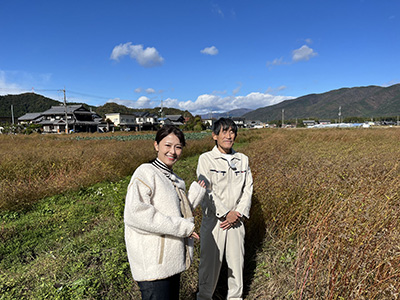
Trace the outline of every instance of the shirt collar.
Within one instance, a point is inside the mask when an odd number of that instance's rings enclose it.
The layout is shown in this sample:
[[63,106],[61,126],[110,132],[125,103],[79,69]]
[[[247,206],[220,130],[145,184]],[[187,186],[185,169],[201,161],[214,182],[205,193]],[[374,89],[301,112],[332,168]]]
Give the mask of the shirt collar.
[[172,170],[173,169],[169,169],[166,164],[165,165],[162,161],[157,158],[150,163],[163,173],[166,177],[172,181],[175,181],[176,179],[176,177]]
[[[223,153],[221,153],[216,145],[215,145],[211,152],[212,152],[212,153],[215,159],[216,158],[221,158],[225,160],[227,159],[225,158]],[[232,158],[232,159],[236,159],[240,160],[240,158],[235,154],[237,153],[232,147],[232,154],[231,152]]]

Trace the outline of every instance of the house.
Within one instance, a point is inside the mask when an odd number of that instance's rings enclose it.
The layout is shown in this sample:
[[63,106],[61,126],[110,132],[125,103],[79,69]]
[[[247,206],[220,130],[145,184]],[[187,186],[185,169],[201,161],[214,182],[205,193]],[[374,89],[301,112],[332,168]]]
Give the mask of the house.
[[202,120],[204,124],[205,124],[207,128],[211,128],[213,125],[216,120],[217,122],[217,119],[215,118],[207,118],[209,119],[204,119]]
[[138,125],[138,129],[141,130],[155,130],[157,129],[158,121],[158,116],[154,114],[145,111],[143,112],[137,112],[135,113],[136,117],[136,122]]
[[113,122],[115,125],[120,127],[126,130],[133,130],[137,131],[144,130],[155,130],[158,124],[158,119],[157,115],[150,113],[146,111],[144,112],[138,112],[131,114],[127,114],[115,113],[105,114],[106,118]]
[[59,106],[53,106],[48,110],[41,113],[42,119],[38,124],[42,124],[44,133],[57,133],[66,132],[66,130],[76,132],[94,132],[98,131],[99,123],[100,116],[93,112],[88,110],[82,105],[69,105],[67,106],[61,105]]
[[132,114],[111,113],[110,113],[109,114],[105,114],[106,121],[109,120],[116,126],[129,130],[134,129],[132,130],[137,130],[138,126],[136,122],[136,115]]
[[11,124],[12,122],[12,118],[10,117],[0,116],[0,124]]
[[303,125],[307,127],[316,125],[316,121],[314,120],[303,120]]
[[18,124],[36,124],[40,122],[43,118],[41,114],[42,113],[28,113],[18,118]]
[[321,120],[320,119],[319,124],[323,125],[327,125],[331,124],[331,121],[329,120]]
[[268,126],[269,125],[264,123],[259,120],[248,120],[247,122],[246,120],[245,127],[248,128],[256,128],[256,129],[268,127]]
[[231,118],[237,126],[239,128],[244,128],[245,126],[245,118],[241,117],[233,117]]
[[183,116],[181,115],[166,115],[164,119],[162,121],[163,124],[168,124],[172,125],[179,126],[184,124],[184,120],[185,120]]

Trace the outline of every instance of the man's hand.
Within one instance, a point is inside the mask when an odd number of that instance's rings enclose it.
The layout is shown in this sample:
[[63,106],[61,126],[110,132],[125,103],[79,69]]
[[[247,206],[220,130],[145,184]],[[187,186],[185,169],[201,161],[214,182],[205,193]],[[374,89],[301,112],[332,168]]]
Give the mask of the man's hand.
[[226,216],[224,221],[221,222],[220,227],[224,230],[230,229],[231,228],[240,221],[241,214],[239,212],[235,211],[230,211]]

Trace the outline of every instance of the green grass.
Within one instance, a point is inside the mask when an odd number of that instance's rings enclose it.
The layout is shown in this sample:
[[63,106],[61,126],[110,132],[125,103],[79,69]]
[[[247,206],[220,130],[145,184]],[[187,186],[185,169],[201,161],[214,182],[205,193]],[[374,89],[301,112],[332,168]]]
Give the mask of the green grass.
[[123,234],[123,216],[124,198],[129,178],[113,183],[102,183],[77,192],[47,198],[36,204],[34,208],[26,212],[12,213],[8,212],[0,215],[2,225],[0,251],[1,259],[0,268],[1,272],[0,289],[1,299],[131,299],[137,297],[137,292],[132,281],[126,256]]

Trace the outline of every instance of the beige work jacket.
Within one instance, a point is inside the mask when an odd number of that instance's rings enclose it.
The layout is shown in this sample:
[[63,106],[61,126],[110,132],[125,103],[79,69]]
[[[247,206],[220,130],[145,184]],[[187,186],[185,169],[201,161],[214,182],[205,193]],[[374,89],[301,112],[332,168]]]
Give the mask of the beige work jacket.
[[244,216],[248,218],[251,205],[251,198],[253,190],[253,182],[248,159],[246,155],[236,152],[232,149],[233,153],[233,157],[230,163],[218,149],[216,145],[211,151],[202,154],[199,158],[197,170],[197,176],[199,180],[204,180],[207,188],[207,192],[202,202],[203,215],[210,217],[214,215],[218,218],[222,218],[230,211],[237,211]]

